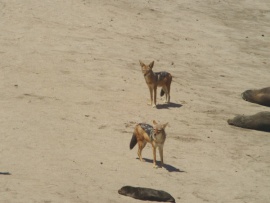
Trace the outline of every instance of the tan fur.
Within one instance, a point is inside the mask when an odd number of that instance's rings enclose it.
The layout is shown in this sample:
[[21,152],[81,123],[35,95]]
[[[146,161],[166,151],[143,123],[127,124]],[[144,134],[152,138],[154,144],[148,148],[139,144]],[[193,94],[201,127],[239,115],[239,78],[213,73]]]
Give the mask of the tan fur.
[[170,87],[172,79],[172,75],[169,73],[168,72],[167,76],[161,79],[158,78],[152,70],[154,65],[154,61],[149,64],[150,65],[145,65],[142,61],[138,61],[140,62],[142,72],[144,76],[145,80],[150,92],[150,101],[151,101],[149,105],[152,105],[152,107],[156,107],[156,97],[157,87],[162,87],[162,90],[165,92],[166,96],[166,103],[169,103],[170,101]]
[[158,146],[161,162],[161,168],[163,164],[163,148],[165,141],[166,137],[165,128],[166,127],[168,123],[164,124],[158,124],[154,119],[153,121],[154,135],[154,139],[151,140],[151,139],[147,133],[142,129],[140,125],[136,125],[134,131],[133,136],[135,135],[137,140],[138,146],[138,151],[137,153],[140,160],[140,161],[144,161],[142,158],[142,151],[145,146],[147,143],[147,142],[151,143],[153,151],[153,167],[156,168],[157,168],[156,161],[156,149]]

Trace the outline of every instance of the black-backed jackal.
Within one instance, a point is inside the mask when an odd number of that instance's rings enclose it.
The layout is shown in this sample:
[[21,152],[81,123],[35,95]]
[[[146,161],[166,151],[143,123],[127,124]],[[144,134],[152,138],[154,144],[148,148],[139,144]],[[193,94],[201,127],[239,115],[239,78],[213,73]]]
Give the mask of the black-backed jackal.
[[157,87],[162,87],[160,94],[160,96],[166,95],[166,103],[169,103],[170,101],[170,87],[172,79],[172,75],[169,73],[164,71],[160,72],[153,72],[152,70],[154,65],[154,61],[149,64],[150,65],[146,65],[141,61],[139,61],[141,66],[141,69],[145,79],[146,83],[148,86],[150,93],[150,99],[151,103],[148,105],[152,105],[152,107],[156,107],[156,95]]
[[153,126],[144,123],[140,123],[136,125],[130,143],[130,149],[133,149],[136,144],[138,143],[138,151],[137,153],[139,157],[140,161],[143,161],[142,156],[142,151],[145,146],[147,142],[151,143],[153,151],[153,167],[157,169],[156,160],[156,149],[158,146],[160,156],[161,164],[161,168],[163,164],[163,148],[166,138],[165,127],[166,127],[168,123],[164,124],[158,124],[154,119],[153,121]]

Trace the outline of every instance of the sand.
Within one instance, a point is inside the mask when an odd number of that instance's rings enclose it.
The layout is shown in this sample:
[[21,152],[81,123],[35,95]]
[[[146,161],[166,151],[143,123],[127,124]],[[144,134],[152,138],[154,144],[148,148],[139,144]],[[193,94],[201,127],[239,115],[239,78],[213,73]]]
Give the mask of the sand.
[[[0,173],[8,172],[12,175],[0,174],[0,202],[10,203],[25,202],[52,203],[57,202],[140,202],[129,197],[119,195],[117,191],[124,185],[152,188],[168,192],[179,202],[187,203],[208,202],[240,203],[249,202],[264,203],[270,201],[270,133],[242,129],[228,125],[226,120],[238,114],[251,114],[270,109],[241,100],[241,93],[247,89],[257,89],[269,86],[270,77],[270,7],[269,0],[212,1],[178,0],[169,1],[139,0],[120,0],[116,1],[94,0],[48,0],[38,1],[0,0],[0,79],[1,83],[0,96],[1,122],[0,135]],[[164,168],[152,169],[152,148],[148,144],[142,153],[147,162],[141,163],[137,158],[137,145],[134,150],[129,150],[129,144],[135,124],[139,122],[151,123],[153,119],[162,122],[169,122],[164,150]],[[171,91],[171,105],[165,105],[159,96],[157,109],[148,106],[149,92],[140,69],[139,60],[148,63],[155,61],[154,71],[169,71],[173,76]]]

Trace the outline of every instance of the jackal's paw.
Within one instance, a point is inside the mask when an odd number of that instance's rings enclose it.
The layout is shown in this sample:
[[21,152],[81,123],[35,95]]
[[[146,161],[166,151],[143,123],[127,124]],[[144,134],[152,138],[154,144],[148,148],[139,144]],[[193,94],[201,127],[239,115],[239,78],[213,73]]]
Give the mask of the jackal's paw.
[[156,105],[152,105],[152,108],[156,108]]
[[157,169],[159,167],[157,165],[153,165],[153,168]]

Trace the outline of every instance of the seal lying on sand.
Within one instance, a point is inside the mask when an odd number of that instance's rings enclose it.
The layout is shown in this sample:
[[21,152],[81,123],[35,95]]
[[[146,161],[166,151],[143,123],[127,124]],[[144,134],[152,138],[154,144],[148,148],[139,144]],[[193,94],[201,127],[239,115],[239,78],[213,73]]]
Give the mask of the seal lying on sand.
[[263,131],[270,132],[270,112],[269,112],[263,111],[265,112],[260,112],[256,114],[248,116],[243,115],[239,115],[233,118],[228,120],[228,124],[233,125],[239,127],[251,129]]
[[270,87],[266,87],[258,90],[246,90],[246,91],[242,93],[242,98],[247,101],[270,107]]
[[132,197],[136,199],[143,200],[153,201],[164,202],[175,202],[175,199],[168,193],[164,191],[151,189],[149,188],[134,187],[130,186],[125,186],[118,190],[118,192],[119,194]]

